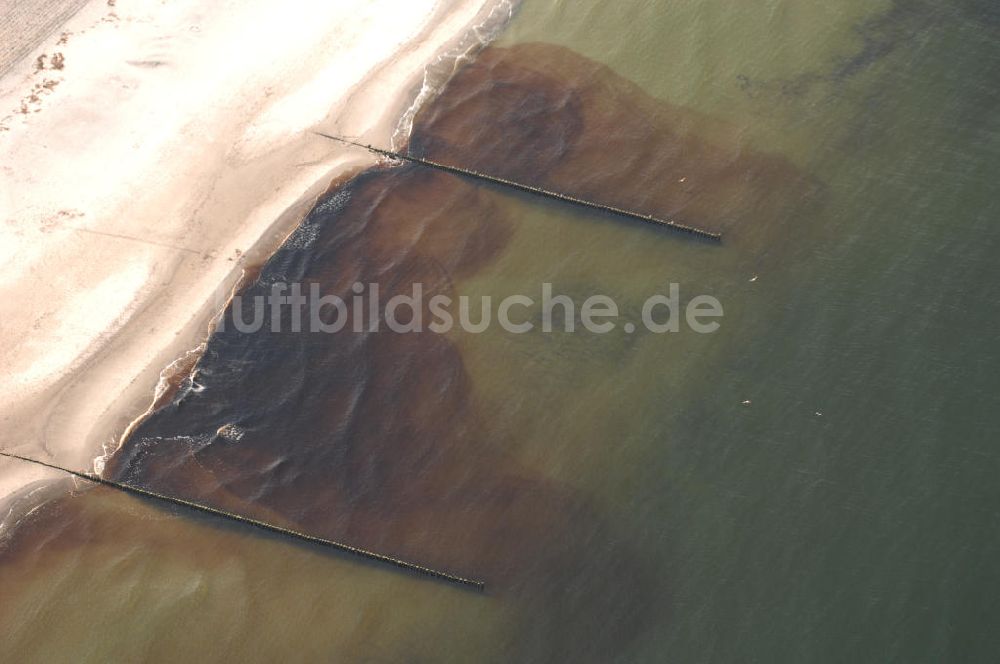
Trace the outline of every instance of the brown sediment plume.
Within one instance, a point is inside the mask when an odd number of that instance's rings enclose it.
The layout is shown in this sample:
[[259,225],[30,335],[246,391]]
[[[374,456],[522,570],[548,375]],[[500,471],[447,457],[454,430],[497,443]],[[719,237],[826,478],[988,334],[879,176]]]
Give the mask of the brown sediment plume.
[[427,577],[480,591],[485,589],[483,582],[451,574],[441,570],[435,570],[407,561],[305,533],[286,527],[190,501],[171,495],[167,495],[119,482],[88,472],[76,471],[31,457],[0,451],[1,456],[59,471],[92,484],[105,486],[128,494],[174,507],[179,507],[205,515],[229,521],[294,540],[320,546],[356,556],[368,561],[388,565]]
[[[216,331],[187,386],[135,430],[107,464],[106,473],[113,479],[482,580],[492,593],[543,606],[553,622],[528,626],[556,658],[603,661],[644,629],[647,607],[664,600],[638,550],[608,523],[588,497],[516,462],[492,418],[479,401],[459,348],[450,338],[433,333],[353,332],[353,312],[340,333],[315,334],[263,330],[249,335],[235,331],[229,310],[227,328]],[[756,218],[801,177],[784,159],[747,151],[734,132],[686,110],[652,98],[605,67],[559,47],[535,44],[506,49],[488,48],[453,78],[442,95],[418,115],[411,144],[416,154],[610,204],[726,230]],[[294,235],[243,294],[244,303],[267,291],[272,281],[313,283],[351,303],[353,283],[379,283],[383,302],[421,282],[425,305],[435,293],[456,296],[454,282],[474,275],[504,250],[513,229],[499,192],[451,175],[410,165],[369,171],[332,190],[320,201],[302,227],[316,236]]]
[[450,81],[445,94],[418,114],[410,144],[412,154],[553,190],[584,199],[664,218],[677,218],[690,225],[728,233],[776,209],[775,202],[815,185],[783,157],[751,151],[740,138],[740,128],[726,125],[685,108],[652,97],[605,66],[558,46],[533,42],[508,49],[488,49]]
[[[599,534],[601,518],[586,498],[518,465],[492,433],[488,417],[478,406],[458,347],[445,336],[431,333],[354,333],[351,315],[344,330],[333,334],[258,333],[250,336],[223,330],[212,340],[195,378],[205,389],[187,393],[143,423],[107,466],[115,479],[432,567],[444,564],[457,575],[485,580],[488,593],[557,604],[556,614],[588,616],[581,593],[633,608],[629,620],[603,632],[632,631],[641,624],[642,568],[629,547]],[[446,174],[411,166],[364,174],[332,195],[348,201],[326,220],[299,278],[350,301],[352,283],[379,283],[383,300],[409,292],[412,283],[423,283],[425,304],[434,293],[455,296],[453,280],[474,274],[505,246],[510,226],[492,193]],[[230,343],[240,344],[239,354],[255,364],[238,377],[229,375]],[[294,271],[295,258],[278,256],[262,274]],[[239,440],[226,433],[225,426],[239,427]]]

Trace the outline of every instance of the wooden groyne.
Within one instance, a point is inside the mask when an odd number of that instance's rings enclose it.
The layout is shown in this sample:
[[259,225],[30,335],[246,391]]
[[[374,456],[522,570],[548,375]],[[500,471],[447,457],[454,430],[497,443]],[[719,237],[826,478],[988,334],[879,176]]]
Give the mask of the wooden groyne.
[[357,143],[348,139],[316,131],[317,135],[346,144],[366,149],[379,155],[422,165],[454,174],[469,177],[525,192],[596,210],[610,213],[679,231],[718,243],[722,240],[721,234],[687,225],[671,220],[661,219],[653,216],[598,203],[512,181],[473,170],[449,165],[426,159],[382,149],[366,144]]
[[35,459],[0,450],[0,456],[23,461],[66,473],[86,481],[110,487],[123,492],[175,505],[247,525],[276,534],[343,552],[371,561],[392,566],[438,580],[473,589],[480,592],[485,591],[485,582],[478,580],[465,578],[346,544],[310,535],[197,503],[161,494],[137,487],[107,479],[94,474],[76,471]]

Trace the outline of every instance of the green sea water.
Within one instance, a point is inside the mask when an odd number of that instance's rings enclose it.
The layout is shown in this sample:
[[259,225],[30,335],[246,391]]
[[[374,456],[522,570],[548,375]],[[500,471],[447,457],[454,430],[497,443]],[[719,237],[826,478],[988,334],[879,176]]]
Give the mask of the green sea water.
[[[570,417],[538,416],[539,441],[522,452],[596,492],[662,568],[670,612],[623,661],[734,662],[993,661],[1000,647],[995,631],[1000,575],[1000,449],[1000,361],[995,330],[1000,317],[996,182],[1000,166],[999,30],[983,8],[947,3],[659,2],[580,6],[529,2],[503,41],[554,39],[612,67],[657,96],[739,125],[747,146],[781,152],[824,183],[825,203],[776,223],[765,247],[737,240],[718,250],[626,236],[602,238],[548,276],[618,293],[650,287],[663,278],[718,296],[727,308],[722,330],[708,338],[649,339],[633,354],[607,353],[588,373],[576,358],[542,367],[531,377],[556,392],[569,383],[577,387],[564,404]],[[575,234],[532,223],[531,236],[516,251],[519,275],[529,270],[530,254],[555,252]]]
[[[634,317],[644,298],[678,282],[685,297],[707,292],[721,300],[726,312],[715,334],[512,335],[499,330],[455,337],[475,387],[522,464],[586,496],[635,550],[654,588],[644,624],[610,659],[625,662],[991,662],[1000,648],[994,624],[1000,609],[1000,357],[995,330],[1000,314],[996,180],[1000,170],[1000,26],[989,4],[779,0],[757,3],[526,0],[499,43],[556,42],[607,65],[654,96],[736,127],[742,146],[781,154],[822,184],[822,195],[773,219],[755,219],[716,247],[522,198],[502,198],[516,224],[508,247],[494,263],[457,286],[465,294],[535,293],[543,281],[568,294],[611,294]],[[423,662],[560,661],[560,648],[583,635],[575,618],[499,597],[483,598],[151,506],[98,489],[81,495],[83,521],[118,524],[112,533],[84,529],[73,547],[40,548],[36,555],[7,564],[0,618],[9,661],[256,661]],[[588,626],[615,622],[618,606],[594,601],[580,608]]]

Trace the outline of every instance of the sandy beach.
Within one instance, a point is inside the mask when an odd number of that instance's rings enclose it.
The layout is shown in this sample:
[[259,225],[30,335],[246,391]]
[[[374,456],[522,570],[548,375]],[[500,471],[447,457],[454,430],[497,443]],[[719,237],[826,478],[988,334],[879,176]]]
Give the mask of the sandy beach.
[[[211,324],[247,268],[259,264],[283,241],[332,179],[375,163],[374,156],[311,134],[316,129],[389,146],[406,111],[418,97],[428,64],[463,51],[485,32],[473,27],[501,22],[510,14],[508,4],[481,0],[359,0],[335,3],[307,2],[295,7],[273,0],[226,3],[93,0],[60,26],[46,25],[22,32],[18,53],[26,53],[0,77],[0,321],[0,420],[0,448],[87,471],[149,407],[168,366],[182,367],[205,339]],[[7,460],[0,463],[0,515],[8,514],[12,498],[43,486],[58,474]],[[37,2],[40,11],[54,4],[69,15],[80,2]]]

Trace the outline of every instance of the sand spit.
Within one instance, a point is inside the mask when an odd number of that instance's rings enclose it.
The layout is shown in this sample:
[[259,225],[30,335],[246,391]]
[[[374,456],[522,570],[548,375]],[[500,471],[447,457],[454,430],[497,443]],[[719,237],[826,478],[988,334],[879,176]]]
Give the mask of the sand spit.
[[[212,3],[197,0],[108,2],[93,0],[0,78],[0,321],[0,446],[74,468],[87,469],[149,405],[164,368],[204,341],[208,327],[247,267],[263,261],[287,236],[333,178],[370,165],[374,157],[362,150],[341,147],[308,131],[318,127],[385,146],[423,83],[426,65],[468,43],[471,28],[508,11],[505,3],[481,0],[363,0],[290,4],[276,0]],[[52,474],[8,461],[0,465],[0,496],[12,496]]]

